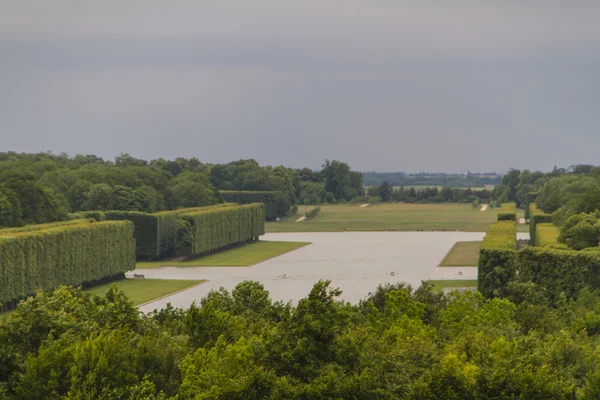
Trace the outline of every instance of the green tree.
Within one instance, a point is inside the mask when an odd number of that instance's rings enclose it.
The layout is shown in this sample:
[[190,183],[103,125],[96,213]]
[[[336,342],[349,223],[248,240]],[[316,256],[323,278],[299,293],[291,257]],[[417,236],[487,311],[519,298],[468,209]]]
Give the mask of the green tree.
[[381,197],[382,201],[386,202],[390,200],[392,194],[393,188],[386,182],[388,181],[384,181],[379,187],[378,192],[379,197]]

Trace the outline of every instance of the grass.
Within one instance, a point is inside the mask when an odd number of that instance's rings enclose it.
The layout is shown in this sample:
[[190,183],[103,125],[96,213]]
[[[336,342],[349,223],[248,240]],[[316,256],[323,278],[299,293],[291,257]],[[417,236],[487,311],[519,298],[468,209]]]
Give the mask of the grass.
[[439,265],[441,267],[468,266],[477,266],[479,258],[479,251],[482,241],[469,241],[467,242],[456,242]]
[[433,283],[434,287],[432,289],[440,291],[444,289],[450,288],[470,288],[477,287],[477,280],[430,280],[429,282]]
[[[496,221],[498,209],[491,209],[484,212],[474,208],[469,204],[425,204],[388,203],[384,204],[375,204],[368,207],[361,208],[357,205],[322,205],[319,214],[313,219],[297,223],[293,220],[266,223],[266,232],[321,232],[354,231],[381,231],[392,230],[415,231],[420,230],[486,232],[489,225]],[[311,206],[303,206],[298,208],[300,214],[311,208]]]
[[197,259],[188,261],[170,261],[138,262],[135,269],[154,268],[164,266],[186,267],[209,266],[250,266],[292,251],[310,244],[306,242],[257,241],[256,242],[248,243],[215,253],[207,255]]
[[[155,279],[124,279],[113,283],[130,298],[135,305],[143,304],[150,301],[207,281],[202,280],[177,280]],[[96,294],[100,296],[104,296],[108,290],[110,284],[105,284],[85,290],[84,292]]]

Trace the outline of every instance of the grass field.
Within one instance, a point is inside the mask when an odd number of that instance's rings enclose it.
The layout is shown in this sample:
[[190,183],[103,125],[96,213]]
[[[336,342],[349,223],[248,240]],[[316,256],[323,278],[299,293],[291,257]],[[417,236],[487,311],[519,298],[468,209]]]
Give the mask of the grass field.
[[[176,280],[154,279],[125,279],[113,283],[132,300],[135,305],[143,304],[150,301],[204,282],[203,280]],[[104,296],[108,290],[110,283],[85,290],[84,292],[96,294],[100,296]]]
[[256,241],[258,242],[248,243],[205,256],[194,260],[186,261],[172,261],[138,262],[135,269],[154,268],[161,266],[191,267],[200,266],[250,266],[292,251],[310,244],[305,242]]
[[[267,232],[303,232],[362,231],[378,231],[395,230],[414,231],[421,230],[486,232],[490,224],[496,221],[497,215],[497,209],[493,209],[483,212],[473,208],[470,204],[424,204],[389,203],[385,204],[375,204],[368,207],[361,208],[356,205],[323,205],[319,214],[311,220],[299,222],[291,220],[276,222],[267,222],[266,227]],[[300,214],[304,212],[312,206],[303,206],[298,209]]]
[[468,266],[478,266],[479,252],[482,241],[472,241],[470,242],[457,242],[450,250],[439,265],[441,267]]
[[457,288],[468,288],[477,287],[477,280],[430,280],[429,282],[433,283],[435,290],[439,290]]

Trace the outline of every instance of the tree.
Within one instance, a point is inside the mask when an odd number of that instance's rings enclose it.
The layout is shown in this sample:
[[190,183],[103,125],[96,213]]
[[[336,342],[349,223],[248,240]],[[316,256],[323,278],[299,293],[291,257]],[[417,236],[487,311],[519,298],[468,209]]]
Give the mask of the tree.
[[86,194],[86,200],[82,207],[86,210],[93,210],[106,211],[112,209],[113,205],[113,189],[109,185],[105,184],[94,184],[89,190]]
[[23,212],[18,195],[12,190],[0,185],[0,227],[18,227],[23,225]]
[[381,197],[381,200],[385,202],[389,201],[391,197],[393,189],[387,182],[388,181],[384,181],[379,187],[378,192],[379,197]]

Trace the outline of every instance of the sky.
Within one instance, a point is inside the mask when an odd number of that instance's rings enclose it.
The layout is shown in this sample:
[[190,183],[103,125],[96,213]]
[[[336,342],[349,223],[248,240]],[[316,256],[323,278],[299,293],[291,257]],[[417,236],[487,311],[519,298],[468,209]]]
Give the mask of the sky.
[[126,0],[2,0],[0,7],[0,151],[36,152],[41,151],[93,154],[111,159],[123,151],[141,159],[193,157],[210,164],[252,158],[263,164],[318,168],[326,158],[346,161],[354,170],[424,172],[504,171],[510,167],[542,170],[582,163],[600,164],[600,6],[597,1],[383,0]]

